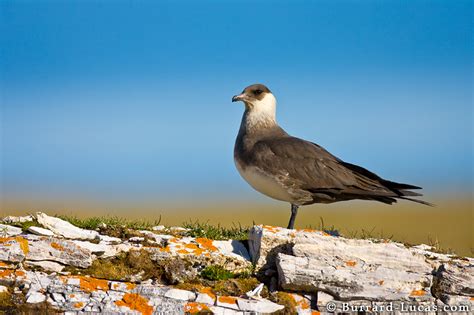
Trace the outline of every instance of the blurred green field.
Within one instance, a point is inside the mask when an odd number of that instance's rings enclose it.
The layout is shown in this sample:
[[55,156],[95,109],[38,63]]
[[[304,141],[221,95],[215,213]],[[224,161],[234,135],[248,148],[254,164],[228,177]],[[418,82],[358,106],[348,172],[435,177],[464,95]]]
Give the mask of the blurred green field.
[[[453,252],[459,255],[468,256],[474,256],[473,209],[472,199],[468,197],[460,198],[425,199],[435,203],[437,207],[429,207],[403,201],[393,206],[370,202],[356,201],[326,205],[313,205],[300,208],[296,223],[296,228],[304,228],[309,227],[320,228],[322,219],[326,228],[336,228],[343,236],[354,237],[383,237],[406,243],[413,244],[423,243],[437,246],[440,250]],[[167,204],[157,205],[140,205],[133,209],[129,206],[121,205],[114,206],[112,212],[110,205],[102,208],[95,208],[89,205],[81,204],[73,208],[60,207],[55,203],[38,208],[25,204],[22,209],[30,209],[41,210],[51,214],[60,214],[81,217],[109,215],[133,219],[157,220],[161,215],[161,224],[168,225],[181,225],[185,222],[193,221],[206,222],[215,225],[229,226],[236,225],[249,226],[254,223],[281,226],[287,226],[289,214],[289,206],[284,203],[270,201],[266,203],[247,203],[228,201],[211,202],[204,200],[193,202],[179,202],[179,206]],[[25,214],[32,211],[18,210],[18,204],[7,211],[9,215]],[[5,210],[7,205],[2,205]]]

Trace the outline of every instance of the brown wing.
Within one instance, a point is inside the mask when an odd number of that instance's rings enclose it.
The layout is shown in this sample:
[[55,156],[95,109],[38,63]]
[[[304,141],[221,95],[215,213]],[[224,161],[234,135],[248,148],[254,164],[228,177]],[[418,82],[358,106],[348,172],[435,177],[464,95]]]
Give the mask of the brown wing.
[[[262,140],[256,143],[252,150],[252,162],[265,172],[276,178],[288,189],[300,192],[304,197],[303,203],[322,202],[329,202],[352,199],[373,199],[388,203],[395,202],[393,198],[401,195],[384,185],[380,177],[360,167],[358,167],[373,176],[367,176],[362,173],[348,167],[347,165],[351,165],[340,160],[318,145],[295,137],[283,137],[279,138]],[[312,201],[308,200],[311,194]],[[301,190],[307,193],[302,194]]]

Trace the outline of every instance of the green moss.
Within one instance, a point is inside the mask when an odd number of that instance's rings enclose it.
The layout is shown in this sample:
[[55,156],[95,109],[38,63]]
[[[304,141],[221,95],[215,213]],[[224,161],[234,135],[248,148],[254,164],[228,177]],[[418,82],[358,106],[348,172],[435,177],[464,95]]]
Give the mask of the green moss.
[[111,280],[120,280],[118,281],[129,280],[134,275],[141,273],[141,280],[151,279],[161,279],[163,275],[163,266],[152,260],[149,253],[144,250],[132,250],[128,252],[120,254],[112,258],[94,260],[91,266],[85,269],[67,269],[73,273],[77,273],[89,275],[93,277]]
[[3,310],[7,310],[11,308],[15,305],[14,303],[12,294],[8,291],[6,292],[4,292],[0,293],[0,310],[5,311]]
[[274,314],[285,314],[285,315],[289,314],[294,315],[292,314],[297,314],[297,304],[294,298],[289,295],[288,293],[284,292],[275,292],[277,293],[272,293],[269,297],[270,300],[278,304],[285,306],[285,308],[281,310]]
[[[229,295],[230,296],[238,296],[243,295],[247,292],[252,290],[256,288],[260,283],[256,278],[237,278],[233,279],[223,280],[217,281],[209,285],[213,290],[216,294],[225,296]],[[268,294],[268,290],[265,288],[262,293],[263,298]]]
[[225,280],[233,278],[236,276],[234,273],[227,270],[221,266],[209,266],[202,270],[201,275],[204,279],[213,280],[213,281],[218,280]]

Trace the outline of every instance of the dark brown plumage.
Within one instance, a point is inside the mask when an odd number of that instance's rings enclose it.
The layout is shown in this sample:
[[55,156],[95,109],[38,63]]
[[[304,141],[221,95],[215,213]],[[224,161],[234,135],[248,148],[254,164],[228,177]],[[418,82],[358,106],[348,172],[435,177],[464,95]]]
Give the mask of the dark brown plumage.
[[369,171],[359,166],[345,162],[334,156],[317,144],[288,135],[276,122],[275,115],[276,101],[268,88],[260,84],[247,87],[240,95],[234,96],[233,101],[244,101],[246,108],[235,144],[234,153],[235,162],[240,173],[255,189],[273,198],[292,203],[292,214],[288,227],[293,228],[298,206],[316,203],[330,203],[355,199],[372,200],[390,204],[394,203],[399,199],[404,199],[424,204],[429,204],[423,201],[409,198],[422,195],[409,190],[421,188],[416,186],[388,181]]

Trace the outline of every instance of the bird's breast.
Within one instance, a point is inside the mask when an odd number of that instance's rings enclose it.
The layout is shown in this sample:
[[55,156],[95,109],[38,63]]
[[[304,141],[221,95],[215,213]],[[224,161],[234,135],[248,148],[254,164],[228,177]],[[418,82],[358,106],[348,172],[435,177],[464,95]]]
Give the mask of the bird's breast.
[[267,174],[257,167],[250,165],[244,165],[240,159],[236,158],[234,160],[237,169],[240,174],[246,181],[252,187],[259,192],[274,199],[288,202],[292,202],[294,200],[285,188],[284,188],[282,184],[277,181],[277,179]]

